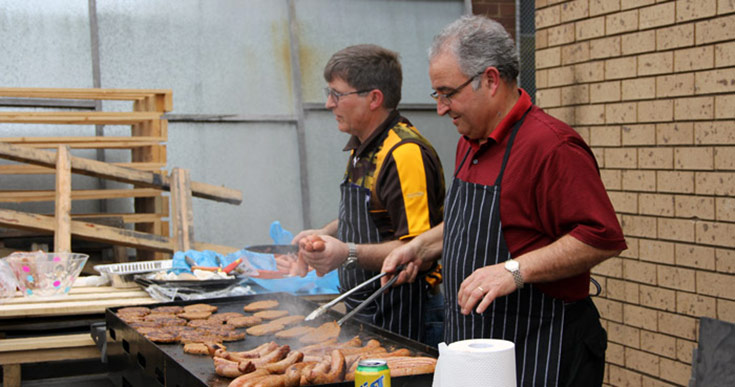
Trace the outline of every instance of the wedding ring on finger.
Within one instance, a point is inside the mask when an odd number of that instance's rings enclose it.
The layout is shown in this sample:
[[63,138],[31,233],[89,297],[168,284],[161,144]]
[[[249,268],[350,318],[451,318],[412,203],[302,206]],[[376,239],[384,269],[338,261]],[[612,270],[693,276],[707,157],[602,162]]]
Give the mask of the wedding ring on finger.
[[477,289],[479,289],[483,294],[486,293],[484,289],[480,286],[478,286]]

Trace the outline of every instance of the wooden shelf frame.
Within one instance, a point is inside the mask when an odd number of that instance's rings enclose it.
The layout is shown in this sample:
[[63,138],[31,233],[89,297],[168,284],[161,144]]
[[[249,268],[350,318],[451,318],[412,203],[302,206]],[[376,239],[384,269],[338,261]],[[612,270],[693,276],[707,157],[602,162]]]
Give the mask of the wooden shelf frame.
[[[24,203],[42,201],[74,200],[103,200],[119,198],[133,198],[134,213],[119,214],[125,223],[133,223],[134,231],[72,220],[81,216],[66,213],[67,219],[53,224],[53,217],[16,211],[0,210],[0,226],[21,229],[58,233],[58,229],[68,223],[72,234],[85,238],[139,248],[138,259],[163,258],[160,254],[150,255],[149,251],[170,253],[176,249],[177,244],[169,240],[169,196],[163,192],[172,190],[172,180],[166,170],[166,148],[168,122],[163,115],[173,109],[172,91],[163,89],[0,88],[0,99],[24,101],[22,106],[31,106],[34,99],[39,99],[38,110],[0,111],[0,124],[27,125],[58,125],[62,131],[64,125],[122,125],[130,127],[130,136],[35,136],[0,137],[0,157],[20,164],[0,165],[0,175],[55,174],[58,180],[67,174],[57,170],[57,153],[66,152],[70,172],[131,184],[131,189],[68,190],[60,195],[60,189],[43,191],[0,190],[0,202]],[[188,182],[189,195],[234,204],[242,203],[242,192],[199,182]],[[130,162],[110,163],[68,155],[70,149],[113,149],[130,150]],[[131,101],[131,111],[104,111],[79,108],[76,112],[43,103],[49,99],[74,103],[93,103],[98,107],[103,105],[98,101]],[[85,214],[84,219],[106,218],[111,214]],[[206,245],[229,252],[232,248]],[[88,233],[88,229],[95,229],[96,236]],[[191,240],[186,243],[191,246],[198,246]]]
[[[192,247],[200,250],[209,249],[223,253],[237,251],[234,247],[197,243],[193,241],[193,226],[191,204],[191,195],[233,204],[241,204],[242,196],[241,191],[188,180],[188,172],[182,172],[178,168],[174,169],[174,178],[153,173],[113,166],[102,162],[69,156],[66,146],[59,146],[58,154],[10,144],[0,143],[0,158],[17,160],[22,157],[25,161],[48,165],[52,159],[57,166],[57,189],[55,193],[56,212],[55,217],[5,209],[0,209],[0,226],[20,229],[54,233],[55,251],[65,251],[58,248],[69,249],[72,235],[85,239],[146,250],[169,253],[182,250],[187,250]],[[69,213],[72,194],[70,176],[72,172],[88,174],[95,177],[144,184],[160,190],[170,190],[173,197],[177,198],[173,203],[174,227],[179,237],[171,239],[166,236],[85,222],[72,220]]]
[[[22,101],[24,106],[32,106],[33,100],[38,100],[38,110],[20,109],[0,112],[0,124],[27,125],[58,125],[62,132],[65,125],[92,125],[98,128],[107,125],[122,125],[130,127],[130,136],[124,137],[100,136],[96,137],[82,136],[35,137],[28,136],[0,138],[0,142],[33,147],[40,149],[55,149],[60,145],[65,145],[72,149],[95,149],[99,152],[109,149],[126,150],[130,152],[131,162],[116,165],[139,169],[146,172],[165,174],[166,162],[167,120],[162,116],[173,109],[172,90],[158,89],[44,88],[0,88],[0,99]],[[169,235],[168,212],[168,200],[162,193],[154,196],[147,195],[143,196],[132,194],[134,206],[133,213],[156,214],[161,216],[147,218],[152,221],[135,223],[136,230],[165,236]],[[55,165],[30,163],[33,165],[0,165],[0,175],[43,174],[55,173]],[[49,107],[48,99],[73,103],[88,103],[98,108],[91,110],[85,107],[73,111],[57,106]],[[130,111],[101,111],[103,101],[130,101]],[[14,199],[13,192],[0,192],[5,201],[28,202],[21,191]],[[102,191],[93,194],[99,201],[120,197],[120,191],[110,189],[108,198]],[[142,251],[143,258],[162,258]],[[45,198],[55,195],[54,191],[46,191]],[[150,187],[136,185],[133,189]]]

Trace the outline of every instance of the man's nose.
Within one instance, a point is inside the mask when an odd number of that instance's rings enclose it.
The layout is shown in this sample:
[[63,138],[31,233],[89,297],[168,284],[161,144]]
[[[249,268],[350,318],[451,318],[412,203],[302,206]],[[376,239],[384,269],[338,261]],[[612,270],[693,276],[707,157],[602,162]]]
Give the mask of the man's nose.
[[439,116],[443,116],[444,115],[450,110],[448,105],[445,104],[440,101],[436,101],[437,105],[436,107],[437,113]]
[[329,110],[331,110],[337,106],[337,105],[334,99],[331,95],[328,95],[325,104],[325,108]]

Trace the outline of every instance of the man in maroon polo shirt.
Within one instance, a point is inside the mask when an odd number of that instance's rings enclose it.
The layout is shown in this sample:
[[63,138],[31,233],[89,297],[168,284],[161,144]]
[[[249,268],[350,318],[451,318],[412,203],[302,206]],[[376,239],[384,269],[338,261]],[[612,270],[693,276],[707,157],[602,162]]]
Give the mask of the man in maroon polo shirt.
[[445,270],[445,343],[476,338],[504,339],[515,342],[517,382],[519,386],[598,386],[602,383],[606,334],[599,321],[599,314],[589,298],[590,268],[626,249],[622,231],[601,180],[593,152],[572,128],[533,105],[528,94],[517,86],[518,56],[514,42],[499,23],[480,16],[465,16],[447,26],[434,40],[429,55],[429,73],[439,116],[449,116],[461,135],[457,147],[453,182],[446,198],[444,222],[395,250],[384,261],[382,271],[393,272],[398,264],[407,264],[397,283],[412,282],[418,270],[442,257]]

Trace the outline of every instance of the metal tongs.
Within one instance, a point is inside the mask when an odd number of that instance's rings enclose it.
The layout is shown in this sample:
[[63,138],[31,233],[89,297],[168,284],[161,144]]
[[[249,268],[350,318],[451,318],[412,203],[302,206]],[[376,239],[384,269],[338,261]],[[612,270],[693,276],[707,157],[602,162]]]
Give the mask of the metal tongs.
[[[383,277],[390,273],[383,272],[363,282],[331,301],[319,307],[309,314],[304,320],[306,321],[310,321],[324,314],[329,309],[363,287]],[[405,265],[399,265],[394,273],[394,277],[390,279],[387,283],[377,290],[355,308],[336,322],[340,326],[351,317],[362,309],[373,300],[396,282],[398,278],[398,273],[404,269]]]

